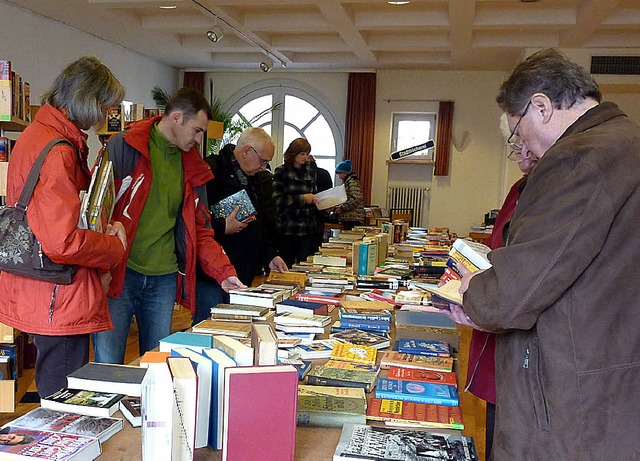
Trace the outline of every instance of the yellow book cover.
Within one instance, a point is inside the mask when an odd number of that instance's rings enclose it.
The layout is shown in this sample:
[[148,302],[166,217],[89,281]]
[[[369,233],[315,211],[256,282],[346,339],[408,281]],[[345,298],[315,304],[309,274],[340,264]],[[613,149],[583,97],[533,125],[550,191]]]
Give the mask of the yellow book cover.
[[438,371],[452,371],[453,365],[453,357],[445,357],[423,356],[414,354],[402,353],[394,351],[385,351],[380,363],[382,369],[387,369],[391,366],[394,366],[408,368],[417,368]]
[[287,282],[296,284],[302,286],[306,285],[306,273],[302,272],[289,271],[282,273],[275,271],[271,271],[267,279],[267,282]]
[[343,343],[337,343],[332,350],[331,359],[351,362],[363,364],[376,364],[377,349],[368,346]]

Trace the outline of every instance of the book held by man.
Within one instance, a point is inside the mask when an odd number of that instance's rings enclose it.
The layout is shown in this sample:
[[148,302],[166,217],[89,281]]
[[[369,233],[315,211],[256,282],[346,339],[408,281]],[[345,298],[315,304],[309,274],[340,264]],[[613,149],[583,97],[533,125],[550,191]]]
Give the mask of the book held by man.
[[217,203],[211,206],[211,211],[214,218],[226,218],[237,207],[239,208],[236,217],[239,222],[256,215],[256,210],[246,190],[242,188],[241,190],[221,200]]

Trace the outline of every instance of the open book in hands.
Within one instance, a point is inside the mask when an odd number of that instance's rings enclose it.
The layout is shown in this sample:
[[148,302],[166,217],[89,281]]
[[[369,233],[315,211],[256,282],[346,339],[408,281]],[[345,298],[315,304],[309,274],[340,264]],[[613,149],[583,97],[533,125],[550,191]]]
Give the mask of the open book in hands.
[[434,307],[445,310],[450,310],[449,303],[453,303],[462,306],[463,302],[463,298],[459,291],[461,284],[461,280],[450,280],[439,287],[435,285],[425,284],[420,284],[420,288],[425,290],[431,293],[431,302]]
[[320,192],[315,195],[316,205],[319,210],[323,210],[337,206],[347,201],[347,197],[344,185],[340,185],[324,191]]
[[211,212],[214,218],[226,218],[237,206],[239,209],[235,218],[239,221],[243,221],[248,218],[252,217],[256,215],[256,210],[246,190],[243,189],[223,199],[217,203],[211,206]]

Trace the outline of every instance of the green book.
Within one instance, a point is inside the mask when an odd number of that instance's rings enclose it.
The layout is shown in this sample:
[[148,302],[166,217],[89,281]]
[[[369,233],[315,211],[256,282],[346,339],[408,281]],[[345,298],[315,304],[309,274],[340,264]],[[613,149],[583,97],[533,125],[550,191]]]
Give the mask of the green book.
[[363,389],[357,388],[346,388],[322,386],[299,385],[297,403],[297,426],[335,427],[341,428],[346,423],[363,424],[366,419],[366,397]]

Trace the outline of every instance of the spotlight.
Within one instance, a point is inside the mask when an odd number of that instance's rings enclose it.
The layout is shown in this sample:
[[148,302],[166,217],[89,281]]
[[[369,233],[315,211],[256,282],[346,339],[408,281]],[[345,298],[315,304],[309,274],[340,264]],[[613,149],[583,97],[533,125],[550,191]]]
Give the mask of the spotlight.
[[260,69],[264,72],[269,72],[273,66],[274,64],[272,60],[267,56],[266,56],[264,60],[259,64]]
[[216,25],[212,27],[212,29],[207,31],[206,34],[207,37],[211,42],[216,43],[222,39],[224,35],[224,34],[223,30],[218,26]]

